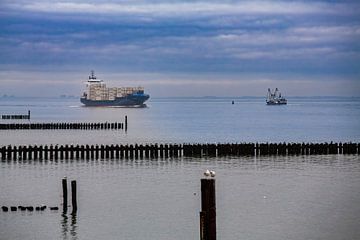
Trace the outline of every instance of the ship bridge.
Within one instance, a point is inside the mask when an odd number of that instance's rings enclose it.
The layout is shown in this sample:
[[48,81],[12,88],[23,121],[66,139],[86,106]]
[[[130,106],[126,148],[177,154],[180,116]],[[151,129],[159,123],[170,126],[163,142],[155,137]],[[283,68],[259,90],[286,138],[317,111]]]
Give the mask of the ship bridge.
[[90,75],[88,80],[87,83],[101,83],[104,81],[96,78],[98,77],[95,76],[94,70],[91,70],[91,75]]

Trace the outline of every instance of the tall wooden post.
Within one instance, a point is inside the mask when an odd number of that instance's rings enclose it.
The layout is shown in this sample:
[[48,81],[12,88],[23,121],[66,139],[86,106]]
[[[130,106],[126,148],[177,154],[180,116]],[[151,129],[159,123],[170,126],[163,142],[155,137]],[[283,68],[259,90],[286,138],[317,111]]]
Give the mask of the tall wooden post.
[[201,180],[201,206],[202,208],[200,214],[200,240],[216,240],[216,208],[215,185],[215,179],[211,178],[212,179],[206,178]]
[[72,182],[71,180],[71,184],[72,200],[72,212],[73,214],[77,212],[77,203],[76,188],[76,182],[74,179]]
[[63,212],[66,213],[67,211],[67,204],[68,206],[67,200],[68,196],[67,198],[68,193],[67,188],[67,181],[66,177],[62,179],[62,183],[63,195]]
[[127,131],[128,122],[127,115],[125,117],[125,131]]

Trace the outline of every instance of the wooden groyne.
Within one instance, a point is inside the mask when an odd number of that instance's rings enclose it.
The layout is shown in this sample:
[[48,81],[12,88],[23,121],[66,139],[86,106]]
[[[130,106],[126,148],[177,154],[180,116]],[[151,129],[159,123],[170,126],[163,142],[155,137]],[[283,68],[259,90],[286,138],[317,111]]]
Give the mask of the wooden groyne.
[[335,154],[359,154],[360,148],[360,143],[347,143],[253,143],[197,144],[154,144],[106,145],[50,145],[6,146],[0,147],[0,158],[3,160],[31,160],[42,159],[46,160],[69,159],[132,159],[155,158],[184,157],[202,157],[207,156],[211,157],[234,156],[293,155]]
[[13,119],[11,120],[17,119],[15,120],[27,119],[29,120],[31,115],[30,110],[29,110],[27,115],[1,115],[1,119],[5,119],[3,120],[9,119]]
[[[40,205],[33,207],[35,206],[25,206],[19,205],[21,206],[9,206],[11,207],[6,206],[2,206],[1,208],[3,212],[8,212],[10,210],[12,212],[20,211],[24,211],[33,212],[34,210],[37,211],[43,211],[47,209],[47,206],[45,205]],[[55,211],[59,209],[56,205],[55,207],[49,207],[50,210]]]
[[[22,211],[27,211],[31,212],[36,211],[44,211],[47,207],[48,206],[42,204],[34,207],[32,206],[18,205],[20,206],[9,206],[11,207],[6,206],[2,206],[1,208],[3,212],[7,212],[10,210],[11,212]],[[72,214],[76,214],[77,210],[77,201],[76,184],[77,186],[76,180],[72,180],[74,181],[71,181],[71,186],[72,206]],[[63,213],[66,214],[67,212],[68,205],[67,200],[68,196],[67,195],[67,179],[65,176],[62,180],[63,198]],[[59,206],[53,206],[48,208],[51,209],[49,210],[55,211],[59,210]]]
[[4,123],[0,124],[0,130],[71,130],[69,129],[76,130],[108,130],[127,129],[127,128],[126,124],[119,122],[106,122],[102,123]]

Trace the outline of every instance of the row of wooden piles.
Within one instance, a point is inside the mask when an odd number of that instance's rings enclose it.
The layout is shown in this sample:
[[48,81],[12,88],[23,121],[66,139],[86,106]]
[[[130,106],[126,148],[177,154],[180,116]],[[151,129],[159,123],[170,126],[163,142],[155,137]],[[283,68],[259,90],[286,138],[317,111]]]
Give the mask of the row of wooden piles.
[[60,123],[4,123],[0,124],[0,130],[66,130],[70,129],[77,130],[114,130],[127,128],[126,124],[119,122],[114,122],[108,123],[110,122],[98,123],[62,123],[58,122]]
[[301,155],[324,154],[359,154],[360,147],[360,143],[236,143],[232,144],[150,144],[140,145],[136,144],[124,145],[49,145],[10,146],[12,145],[0,147],[1,160],[12,160],[21,159],[23,160],[40,159],[129,159],[181,157],[196,157],[209,156],[211,157],[224,156],[283,155]]
[[24,119],[28,120],[30,119],[30,115],[1,115],[1,119],[6,120],[11,120],[9,119],[14,120],[14,119],[16,120],[20,120]]
[[31,115],[30,110],[29,110],[27,115],[16,114],[12,114],[8,115],[10,114],[1,115],[1,119],[5,119],[8,120],[10,119],[15,120],[13,119],[17,120],[20,120],[25,119],[29,120]]
[[237,143],[229,144],[231,143],[223,144],[184,144],[183,147],[184,156],[223,156],[262,155],[300,155],[323,154],[358,154],[360,150],[360,147],[358,143],[336,143],[330,142],[332,143]]

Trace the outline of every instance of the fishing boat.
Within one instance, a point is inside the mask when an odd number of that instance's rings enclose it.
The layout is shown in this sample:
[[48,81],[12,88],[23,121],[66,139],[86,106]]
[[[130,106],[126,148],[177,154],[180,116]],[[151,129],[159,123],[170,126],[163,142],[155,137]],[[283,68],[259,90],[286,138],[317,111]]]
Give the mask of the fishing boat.
[[287,100],[282,96],[277,87],[273,93],[272,93],[270,88],[268,88],[268,92],[266,102],[267,105],[283,105],[287,104]]

